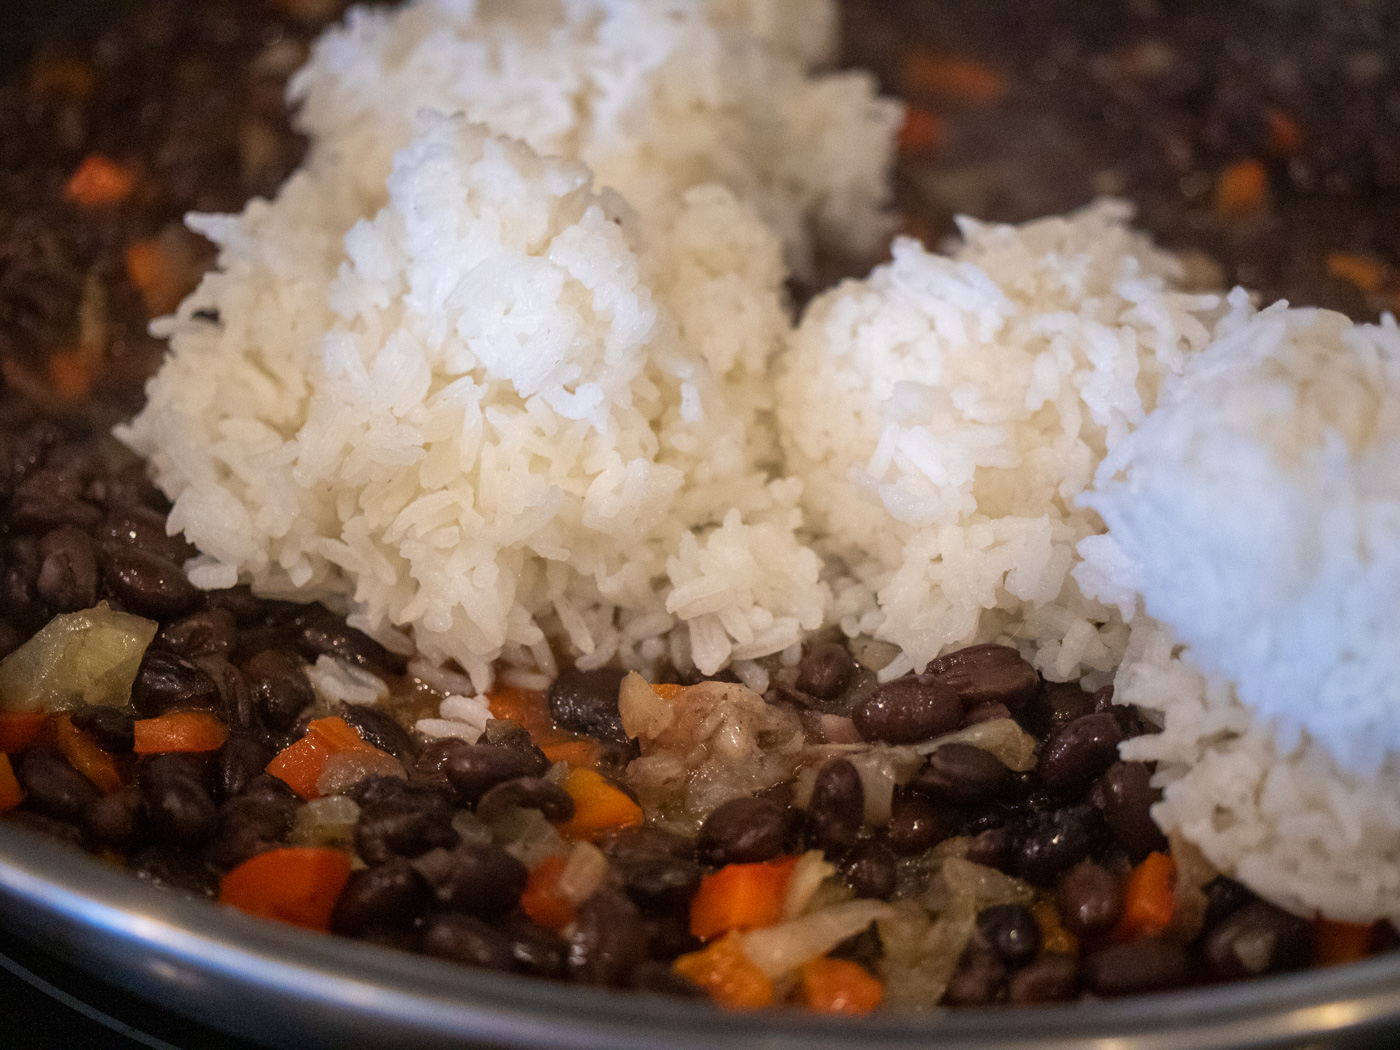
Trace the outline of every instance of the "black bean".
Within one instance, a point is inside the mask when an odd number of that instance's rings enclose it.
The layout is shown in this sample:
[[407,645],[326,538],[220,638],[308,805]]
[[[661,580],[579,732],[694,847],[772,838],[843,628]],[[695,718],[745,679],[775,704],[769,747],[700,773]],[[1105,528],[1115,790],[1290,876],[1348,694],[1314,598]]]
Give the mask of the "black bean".
[[194,548],[187,543],[181,535],[169,536],[166,531],[166,520],[164,516],[145,507],[132,504],[125,504],[109,512],[97,533],[97,538],[108,545],[136,549],[179,564],[195,554]]
[[486,821],[493,821],[511,807],[537,809],[549,821],[557,823],[571,819],[574,813],[574,799],[560,786],[550,781],[535,777],[519,777],[498,784],[483,794],[476,807],[476,814]]
[[623,729],[618,707],[620,685],[627,672],[621,669],[610,667],[584,671],[569,669],[558,675],[548,689],[548,705],[554,723],[561,728],[607,740],[626,742],[628,738]]
[[795,684],[797,689],[821,701],[831,701],[838,697],[850,682],[856,670],[855,660],[845,645],[835,642],[829,642],[813,646],[805,652],[800,663]]
[[1145,762],[1117,762],[1107,769],[1099,781],[1104,819],[1136,862],[1150,853],[1166,848],[1166,839],[1151,816],[1150,807],[1161,798],[1161,792],[1150,785],[1151,774]]
[[520,861],[499,846],[462,841],[454,850],[435,849],[420,856],[414,861],[414,866],[430,885],[438,902],[449,909],[469,912],[484,918],[494,918],[514,908],[526,886],[527,871]]
[[693,841],[685,836],[656,827],[643,825],[621,829],[598,839],[598,846],[609,858],[621,863],[636,859],[645,859],[655,856],[666,856],[684,860],[694,859],[695,850]]
[[646,932],[638,910],[626,895],[605,886],[578,905],[576,927],[570,939],[568,971],[573,980],[589,984],[622,987],[639,964],[646,959],[648,948]]
[[1040,691],[1039,673],[1014,648],[992,644],[982,644],[967,647],[934,660],[925,668],[925,674],[934,676],[952,687],[965,707],[972,708],[989,703],[1001,703],[1013,712],[1019,710]]
[[967,710],[961,724],[962,728],[990,721],[1004,719],[1012,717],[1009,709],[1004,704],[997,702],[991,702],[977,705]]
[[635,991],[646,992],[700,999],[706,998],[705,992],[696,985],[676,972],[666,963],[651,958],[641,962],[633,971],[628,986]]
[[442,794],[430,790],[386,785],[383,781],[397,781],[391,777],[372,777],[357,786],[357,796],[362,808],[355,830],[356,851],[370,865],[382,864],[395,857],[415,857],[433,850],[446,850],[456,845],[460,837],[452,826],[454,807]]
[[1020,904],[1000,904],[983,909],[977,916],[977,927],[984,939],[1007,967],[1016,969],[1030,962],[1038,953],[1040,946],[1040,933],[1038,924],[1029,909]]
[[368,636],[323,609],[316,608],[301,615],[298,643],[303,654],[311,661],[322,655],[328,655],[381,675],[398,675],[406,672],[407,658],[390,651]]
[[338,933],[354,936],[375,928],[389,928],[409,925],[424,912],[433,896],[425,880],[411,864],[403,860],[392,860],[386,864],[353,873],[338,898],[331,919],[331,929]]
[[130,867],[135,873],[155,885],[201,897],[214,898],[218,892],[220,875],[197,854],[175,846],[157,845],[143,850],[131,858]]
[[222,712],[229,729],[257,734],[264,738],[268,736],[267,727],[263,724],[253,691],[244,674],[235,666],[225,661],[206,658],[204,668],[214,679],[219,692]]
[[364,740],[374,746],[393,755],[408,767],[412,766],[418,752],[418,746],[412,734],[390,714],[370,706],[360,704],[342,705],[341,718],[358,730]]
[[1025,714],[1028,726],[1034,734],[1046,739],[1064,725],[1094,711],[1093,698],[1076,683],[1047,683],[1027,704]]
[[157,638],[157,644],[188,658],[216,656],[228,659],[234,651],[237,641],[237,625],[232,614],[225,609],[208,608],[183,618],[163,628]]
[[116,753],[130,753],[134,746],[134,720],[130,715],[118,709],[100,705],[91,705],[75,709],[69,715],[75,727],[87,734],[104,750]]
[[1094,845],[1093,812],[1088,806],[1073,806],[1037,814],[1018,848],[1017,872],[1023,878],[1039,886],[1052,886],[1059,874],[1085,858]]
[[260,625],[266,616],[268,603],[254,596],[246,585],[232,588],[208,592],[205,595],[205,604],[207,609],[224,611],[232,615],[239,628],[250,628]]
[[1062,924],[1070,932],[1080,937],[1094,936],[1111,930],[1118,922],[1123,902],[1123,887],[1119,876],[1098,864],[1086,859],[1072,867],[1060,877],[1056,893],[1056,903]]
[[122,852],[130,850],[140,837],[145,827],[144,803],[139,790],[134,786],[128,786],[112,794],[97,798],[84,813],[83,831],[94,844]]
[[1010,831],[1004,827],[993,827],[980,832],[973,836],[965,857],[969,861],[1010,873],[1014,865],[1016,844]]
[[293,822],[296,803],[289,793],[280,795],[269,792],[261,792],[255,795],[242,795],[231,798],[219,808],[217,824],[211,841],[205,850],[205,858],[217,868],[227,870],[258,854],[280,845]]
[[1049,790],[1063,792],[1075,791],[1086,786],[1117,760],[1118,746],[1123,738],[1118,722],[1109,711],[1083,715],[1063,726],[1047,741],[1038,759],[1037,774],[1041,783]]
[[872,922],[866,929],[842,941],[828,953],[830,957],[856,962],[873,974],[878,975],[881,961],[883,957],[883,947],[876,923]]
[[1259,899],[1254,893],[1242,884],[1225,876],[1218,876],[1205,886],[1206,908],[1202,924],[1203,930],[1210,930],[1235,911]]
[[98,576],[96,552],[93,542],[87,534],[70,525],[52,530],[44,535],[40,543],[41,563],[36,583],[36,592],[58,612],[72,612],[91,607],[97,600]]
[[876,840],[868,839],[857,844],[843,860],[841,866],[842,873],[858,898],[889,899],[896,887],[896,859],[891,850]]
[[1202,947],[1202,953],[1213,977],[1222,980],[1234,980],[1305,968],[1310,963],[1313,947],[1312,929],[1309,922],[1261,900],[1247,904],[1231,914],[1206,934]]
[[510,940],[504,935],[473,916],[452,912],[431,914],[424,922],[420,943],[425,954],[472,967],[510,972],[516,968],[516,960]]
[[246,733],[235,732],[230,735],[214,758],[214,784],[216,795],[222,799],[229,799],[242,793],[255,778],[261,775],[274,756],[272,748],[258,738]]
[[84,776],[75,770],[57,751],[42,747],[37,747],[25,752],[15,771],[28,807],[51,818],[76,824],[80,823],[86,810],[99,796],[98,789]]
[[194,605],[199,595],[198,590],[191,584],[180,566],[158,555],[131,547],[112,547],[107,549],[104,577],[113,594],[130,610],[159,620],[181,615]]
[[144,718],[155,717],[174,710],[211,709],[219,706],[221,699],[217,683],[206,671],[171,652],[149,648],[143,658],[132,688],[132,705],[137,715]]
[[536,746],[526,729],[508,720],[500,719],[489,719],[478,743],[502,747],[517,751],[524,755],[533,765],[526,775],[542,776],[553,765],[540,748]]
[[886,837],[890,849],[900,856],[912,856],[923,852],[957,832],[958,819],[954,811],[917,793],[901,793],[894,798],[890,820],[886,830]]
[[863,739],[898,744],[915,743],[956,730],[961,722],[963,710],[956,691],[932,675],[907,675],[878,686],[873,692],[853,709],[851,717]]
[[1012,772],[989,751],[969,744],[955,742],[942,745],[930,754],[926,763],[916,773],[909,787],[935,800],[954,805],[968,805],[989,802],[1003,795],[1011,788]]
[[443,745],[429,743],[420,757],[420,770],[425,756],[431,763],[440,751],[441,756],[440,769],[463,804],[473,806],[492,788],[499,784],[522,777],[538,775],[537,765],[527,753],[507,747],[468,743],[458,740]]
[[634,856],[614,863],[619,872],[623,887],[630,897],[643,909],[654,912],[670,909],[684,911],[699,887],[702,877],[702,870],[696,862],[659,853]]
[[1164,938],[1148,937],[1106,947],[1089,956],[1083,964],[1083,977],[1088,988],[1100,996],[1117,996],[1150,992],[1178,987],[1189,981],[1192,965],[1190,954],[1181,946]]
[[789,827],[789,811],[772,800],[759,797],[744,797],[729,801],[715,808],[701,826],[696,842],[696,856],[704,863],[719,867],[731,863],[747,863],[769,860],[783,852]]
[[533,922],[519,911],[508,914],[499,924],[499,930],[508,940],[517,967],[521,972],[549,979],[564,979],[568,950],[568,942],[554,932]]
[[703,943],[690,932],[688,907],[683,906],[678,910],[674,909],[660,912],[643,912],[643,922],[647,937],[648,949],[652,958],[672,960],[680,955],[699,950],[703,947]]
[[286,731],[293,727],[307,707],[314,703],[315,695],[302,663],[294,657],[278,649],[267,649],[255,655],[243,664],[242,670],[247,679],[258,710],[269,728]]
[[153,833],[162,839],[180,846],[196,846],[208,839],[217,826],[218,810],[204,784],[191,772],[191,768],[182,755],[158,755],[142,764],[138,778]]
[[948,1006],[983,1006],[994,1002],[1001,994],[1007,975],[1006,967],[994,950],[975,934],[967,945],[949,982],[941,1001]]
[[859,773],[849,760],[839,757],[828,760],[818,771],[808,809],[808,832],[811,843],[832,858],[840,857],[855,844],[864,820],[864,792]]
[[67,525],[88,531],[102,519],[100,511],[69,491],[64,491],[63,487],[54,485],[52,477],[46,472],[37,474],[26,480],[15,494],[11,508],[11,524],[15,529],[41,531]]
[[1079,965],[1074,957],[1066,953],[1047,951],[1012,976],[1008,985],[1007,1001],[1011,1004],[1020,1006],[1072,1000],[1078,990],[1079,976]]

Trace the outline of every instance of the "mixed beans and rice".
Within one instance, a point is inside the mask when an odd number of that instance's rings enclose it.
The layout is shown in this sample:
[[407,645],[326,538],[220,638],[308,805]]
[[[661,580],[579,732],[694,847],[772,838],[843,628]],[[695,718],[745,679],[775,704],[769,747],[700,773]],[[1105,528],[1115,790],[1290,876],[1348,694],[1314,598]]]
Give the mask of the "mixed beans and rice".
[[[438,712],[450,688],[324,609],[191,586],[180,566],[194,551],[164,528],[168,505],[135,459],[104,436],[108,424],[130,410],[158,349],[141,327],[190,288],[208,256],[175,222],[185,208],[229,208],[276,185],[301,155],[280,108],[280,88],[315,28],[336,12],[313,5],[150,4],[137,5],[87,47],[40,53],[0,103],[0,140],[37,146],[3,158],[11,209],[0,215],[0,399],[0,653],[0,805],[7,817],[83,847],[159,886],[228,903],[250,913],[474,966],[588,984],[710,998],[736,1008],[789,1003],[827,1012],[1034,1003],[1155,991],[1347,961],[1395,946],[1395,929],[1302,919],[1263,901],[1152,823],[1151,768],[1119,759],[1118,744],[1153,727],[1104,688],[1047,682],[1011,647],[977,645],[880,684],[890,646],[832,633],[811,637],[796,656],[764,658],[769,686],[760,696],[730,674],[564,670],[545,690],[501,683],[474,707],[480,738],[428,737],[411,728]],[[905,181],[939,174],[930,139],[911,141]],[[355,682],[373,702],[348,702],[315,685],[317,669]],[[119,81],[121,108],[156,107],[136,130],[102,116]],[[160,108],[171,81],[193,85],[173,113]],[[213,92],[234,69],[235,91]],[[201,104],[231,109],[201,120]]]

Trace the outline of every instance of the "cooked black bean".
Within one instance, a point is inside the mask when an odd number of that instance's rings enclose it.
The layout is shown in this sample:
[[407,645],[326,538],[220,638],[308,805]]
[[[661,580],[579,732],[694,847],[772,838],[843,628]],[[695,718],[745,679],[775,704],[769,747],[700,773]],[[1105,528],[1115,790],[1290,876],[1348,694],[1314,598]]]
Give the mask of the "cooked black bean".
[[828,760],[817,774],[807,812],[809,838],[813,846],[822,850],[831,858],[839,857],[854,846],[862,826],[864,815],[864,792],[859,773],[849,760],[839,757]]
[[139,790],[133,785],[97,799],[86,809],[83,820],[83,830],[92,842],[100,846],[123,852],[130,850],[140,837],[145,825],[144,803]]
[[798,669],[796,688],[820,701],[829,701],[837,698],[850,682],[856,670],[855,660],[845,645],[834,641],[813,646],[804,653]]
[[999,702],[991,702],[978,705],[967,710],[964,716],[961,726],[966,727],[986,722],[1013,717],[1009,709],[1003,704]]
[[1258,900],[1244,906],[1228,916],[1205,935],[1201,951],[1213,977],[1222,980],[1234,980],[1305,968],[1311,960],[1313,945],[1312,927],[1307,921],[1264,901]]
[[36,582],[37,593],[57,612],[72,612],[90,607],[96,603],[99,581],[96,552],[93,542],[87,534],[68,524],[46,533],[40,543],[41,564]]
[[1077,718],[1093,713],[1094,707],[1092,694],[1087,693],[1076,683],[1048,683],[1026,704],[1025,717],[1029,728],[1039,737],[1047,738],[1063,726]]
[[923,852],[956,832],[958,820],[955,811],[922,795],[910,792],[896,795],[892,807],[890,820],[885,832],[890,849],[900,856],[911,856]]
[[[430,762],[441,752],[440,769],[464,805],[473,806],[491,789],[498,785],[518,778],[538,775],[538,767],[529,754],[512,748],[482,744],[472,744],[457,740],[441,745],[432,742],[423,749]],[[429,748],[435,749],[434,754],[429,754]],[[420,769],[424,757],[420,755]]]
[[611,667],[584,671],[570,669],[561,673],[550,686],[547,695],[549,709],[554,723],[561,728],[606,740],[627,741],[627,735],[623,729],[618,707],[620,685],[626,671]]
[[284,731],[292,728],[305,710],[316,698],[302,662],[285,652],[275,649],[267,649],[255,655],[243,664],[242,670],[248,681],[258,710],[269,727]]
[[789,825],[789,813],[784,807],[769,799],[758,797],[746,797],[731,800],[715,808],[701,826],[696,842],[696,857],[704,863],[719,866],[731,863],[745,863],[769,860],[783,852]]
[[1085,787],[1117,760],[1118,746],[1124,737],[1117,721],[1110,712],[1099,712],[1082,716],[1061,727],[1047,742],[1041,751],[1037,765],[1037,775],[1044,786],[1052,791],[1066,792]]
[[494,820],[511,807],[537,809],[549,821],[558,823],[571,819],[574,813],[574,799],[560,786],[550,781],[536,777],[518,777],[496,785],[483,794],[476,807],[476,814],[486,821]]
[[526,775],[542,775],[552,766],[549,760],[531,738],[528,731],[508,720],[489,719],[478,743],[502,747],[521,752],[532,764],[532,768],[526,771]]
[[632,990],[701,999],[706,998],[704,990],[676,972],[667,964],[658,960],[648,959],[640,963],[633,971],[628,985]]
[[132,547],[111,547],[106,553],[104,577],[113,594],[128,608],[137,613],[159,619],[178,616],[190,609],[199,597],[199,592],[190,582],[179,565],[158,555]]
[[977,916],[977,927],[983,938],[1006,966],[1013,969],[1023,966],[1035,957],[1040,947],[1040,929],[1028,907],[1017,904],[1000,904],[983,909]]
[[564,979],[569,944],[556,933],[535,923],[520,911],[513,911],[496,924],[497,929],[507,938],[518,970],[531,975],[551,979]]
[[1225,876],[1218,876],[1205,886],[1205,891],[1207,904],[1202,924],[1203,930],[1209,930],[1218,924],[1235,911],[1259,899],[1254,893],[1242,884]]
[[1013,975],[1008,983],[1007,1000],[1010,1004],[1022,1006],[1071,1000],[1078,990],[1079,978],[1079,964],[1073,956],[1065,953],[1047,951]]
[[699,887],[702,877],[702,869],[693,861],[659,853],[648,853],[614,861],[625,891],[641,908],[654,912],[668,909],[685,910]]
[[648,946],[645,928],[637,908],[624,893],[604,886],[578,905],[575,929],[570,939],[568,971],[572,979],[583,983],[617,987],[625,986],[636,967],[646,959]]
[[272,748],[258,738],[246,733],[232,733],[214,757],[214,785],[217,796],[222,799],[228,799],[242,793],[254,779],[261,775],[274,756]]
[[290,796],[278,796],[267,792],[254,795],[242,795],[231,798],[219,808],[216,828],[204,854],[206,859],[217,868],[227,870],[258,854],[279,846],[293,822],[296,803]]
[[930,754],[926,763],[916,773],[909,787],[939,801],[955,805],[968,805],[992,801],[1007,792],[1012,782],[1012,772],[991,752],[968,744],[956,742],[942,745]]
[[342,620],[320,608],[304,613],[297,642],[304,656],[313,661],[321,655],[328,655],[381,675],[403,675],[407,665],[407,658],[390,651],[367,635],[349,626]]
[[512,972],[516,966],[516,958],[510,940],[504,935],[473,916],[455,912],[434,913],[427,917],[422,928],[420,943],[425,954],[473,967]]
[[155,885],[202,897],[213,898],[218,894],[219,874],[196,853],[175,846],[157,845],[143,850],[131,858],[130,867],[138,876],[146,879]]
[[517,904],[526,884],[527,872],[519,860],[498,846],[463,841],[454,850],[435,849],[420,856],[414,861],[414,866],[430,885],[438,902],[445,907],[471,913],[488,919],[505,914]]
[[966,947],[944,993],[942,1003],[951,1006],[983,1006],[993,1002],[1001,995],[1007,976],[1007,968],[995,951],[979,935],[974,935]]
[[1150,770],[1144,762],[1116,762],[1105,771],[1099,782],[1104,819],[1126,848],[1135,862],[1153,851],[1166,849],[1166,839],[1152,818],[1149,808],[1162,797],[1160,791],[1150,785]]
[[672,960],[680,955],[703,949],[703,943],[691,933],[687,907],[680,908],[657,912],[643,911],[643,920],[650,956],[654,959]]
[[231,612],[217,607],[196,612],[164,627],[157,637],[156,643],[189,658],[212,656],[230,658],[237,643],[237,625]]
[[612,832],[598,840],[598,846],[610,858],[620,863],[635,859],[645,859],[655,855],[667,856],[685,860],[694,859],[695,847],[691,839],[677,833],[646,825],[641,825]]
[[1014,648],[992,644],[982,644],[967,647],[934,660],[925,668],[925,674],[934,676],[952,687],[965,707],[970,708],[993,702],[1004,704],[1010,710],[1017,711],[1038,694],[1041,679],[1032,665]]
[[158,755],[145,762],[141,767],[138,778],[153,833],[163,840],[182,846],[197,846],[209,838],[217,826],[218,810],[205,785],[182,755]]
[[880,685],[866,698],[853,709],[851,716],[858,731],[865,740],[901,744],[916,743],[957,729],[963,717],[962,706],[954,689],[933,676],[910,674]]
[[211,709],[219,705],[221,700],[217,683],[206,671],[172,652],[148,648],[143,658],[132,688],[132,705],[137,715],[144,718],[158,716],[174,710]]
[[432,894],[425,880],[411,864],[403,860],[392,860],[386,864],[352,873],[337,901],[331,919],[331,928],[336,932],[354,936],[375,928],[388,928],[410,924],[425,911],[432,898]]
[[1051,886],[1060,874],[1086,857],[1094,845],[1093,812],[1089,806],[1072,806],[1038,814],[1022,840],[1017,854],[1017,870],[1021,877],[1037,885]]
[[26,805],[37,812],[58,820],[76,824],[80,823],[86,810],[99,796],[98,789],[84,776],[73,768],[60,753],[45,747],[35,747],[24,753],[15,771],[17,779],[23,791]]
[[1123,885],[1119,876],[1093,861],[1085,860],[1073,866],[1060,877],[1056,893],[1056,903],[1062,924],[1070,932],[1080,937],[1092,936],[1107,932],[1118,922],[1123,902]]
[[889,899],[896,887],[896,857],[890,849],[876,840],[868,839],[858,843],[842,861],[840,870],[857,897],[875,899]]
[[413,735],[397,720],[390,714],[371,706],[359,704],[344,704],[339,715],[357,730],[366,742],[393,755],[407,766],[412,766],[418,752],[418,746]]
[[1086,986],[1097,995],[1116,996],[1151,992],[1179,987],[1189,981],[1192,968],[1191,957],[1184,947],[1164,938],[1148,937],[1109,946],[1090,955],[1083,963],[1083,975]]
[[355,828],[356,851],[370,865],[382,864],[395,857],[412,858],[436,849],[449,849],[457,844],[459,837],[451,825],[455,807],[440,793],[426,789],[387,785],[384,781],[397,781],[391,777],[374,777],[360,783],[357,797],[362,809]]
[[205,596],[205,607],[212,610],[216,609],[228,612],[234,619],[239,628],[250,628],[261,624],[267,615],[268,603],[254,596],[246,585],[232,588],[207,592]]
[[967,851],[966,860],[1010,873],[1014,865],[1016,844],[1010,831],[1004,827],[994,827],[982,831],[973,836]]
[[54,486],[48,473],[40,473],[26,480],[14,496],[11,511],[11,523],[13,528],[38,532],[66,525],[88,531],[101,520],[101,512],[75,495]]
[[72,725],[88,734],[102,749],[116,753],[130,753],[134,746],[134,720],[130,715],[119,709],[100,705],[88,705],[73,710],[70,714]]
[[219,692],[221,712],[229,729],[243,731],[267,737],[267,728],[263,723],[253,691],[244,674],[235,666],[222,659],[203,658],[204,668],[215,681]]
[[109,512],[97,533],[97,539],[113,546],[128,547],[154,555],[179,565],[196,552],[180,535],[170,536],[166,531],[166,520],[164,516],[146,507],[126,503]]

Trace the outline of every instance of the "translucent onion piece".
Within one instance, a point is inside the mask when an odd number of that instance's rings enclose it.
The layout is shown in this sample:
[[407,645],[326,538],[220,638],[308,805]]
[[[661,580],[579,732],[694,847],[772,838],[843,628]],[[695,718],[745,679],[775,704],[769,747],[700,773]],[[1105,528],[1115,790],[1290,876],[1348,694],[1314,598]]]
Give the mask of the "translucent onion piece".
[[342,795],[332,795],[310,801],[298,809],[293,826],[288,837],[289,844],[295,846],[353,848],[354,829],[360,815],[360,807],[351,799]]
[[640,674],[634,671],[628,674],[621,684],[619,694],[619,710],[624,730],[629,737],[651,741],[670,725],[674,716],[672,705],[658,695]]
[[800,857],[789,878],[783,913],[785,919],[792,919],[801,915],[808,907],[821,884],[836,872],[835,866],[825,860],[821,850],[809,850]]
[[105,601],[90,609],[56,616],[25,644],[0,662],[0,709],[23,710],[41,706],[47,711],[67,710],[85,703],[126,709],[129,704],[131,689],[145,651],[158,630],[157,623],[131,614],[112,610]]
[[602,884],[608,872],[608,862],[606,857],[598,848],[587,842],[581,841],[575,843],[570,851],[557,882],[557,891],[576,905],[581,903],[593,894]]
[[844,940],[865,930],[869,925],[890,913],[890,906],[880,901],[855,900],[767,928],[753,931],[744,936],[744,952],[752,962],[771,978],[779,978],[814,958],[825,954]]
[[381,752],[344,752],[329,756],[317,781],[317,790],[322,796],[342,794],[369,776],[381,776],[406,778],[406,773],[400,762],[391,755]]

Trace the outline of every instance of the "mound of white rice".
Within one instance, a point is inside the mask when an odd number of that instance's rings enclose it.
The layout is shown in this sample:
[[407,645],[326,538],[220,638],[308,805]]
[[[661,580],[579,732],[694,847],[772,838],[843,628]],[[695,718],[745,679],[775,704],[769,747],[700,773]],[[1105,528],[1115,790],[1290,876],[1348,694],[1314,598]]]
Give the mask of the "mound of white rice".
[[290,86],[299,125],[313,140],[313,161],[352,172],[367,200],[378,199],[395,152],[407,144],[419,108],[461,113],[543,153],[581,160],[595,172],[597,184],[619,190],[645,218],[671,218],[685,189],[702,183],[721,182],[754,207],[783,239],[793,265],[806,268],[812,230],[850,249],[868,251],[881,245],[891,226],[884,213],[894,137],[903,107],[877,97],[874,77],[861,71],[809,76],[807,68],[828,57],[834,43],[835,5],[831,0],[418,0],[398,9],[353,9],[343,27],[327,32]]
[[1129,657],[1119,676],[1119,699],[1162,712],[1165,732],[1126,744],[1125,754],[1158,760],[1167,790],[1157,818],[1199,844],[1211,860],[1285,906],[1353,919],[1400,915],[1400,541],[1400,333],[1391,317],[1379,326],[1353,324],[1341,314],[1276,305],[1258,313],[1238,290],[1211,346],[1164,386],[1160,406],[1103,463],[1093,491],[1082,501],[1101,513],[1110,531],[1080,544],[1086,563],[1076,571],[1084,589],[1132,614],[1139,595],[1147,616],[1135,621]]
[[904,651],[883,673],[894,676],[961,645],[1010,636],[1049,678],[1064,680],[1116,667],[1127,632],[1113,610],[1082,596],[1070,575],[1078,541],[1102,529],[1096,514],[1075,504],[1101,459],[1153,408],[1163,375],[1180,368],[1186,353],[1204,346],[1219,297],[1181,291],[1179,264],[1126,226],[1127,206],[1105,202],[1071,217],[1041,220],[1019,228],[962,222],[964,242],[950,258],[931,254],[909,239],[895,242],[893,261],[862,281],[848,281],[812,303],[782,362],[778,410],[788,467],[805,485],[804,504],[822,552],[841,561],[854,579],[837,577],[838,607],[845,630],[890,640]]

